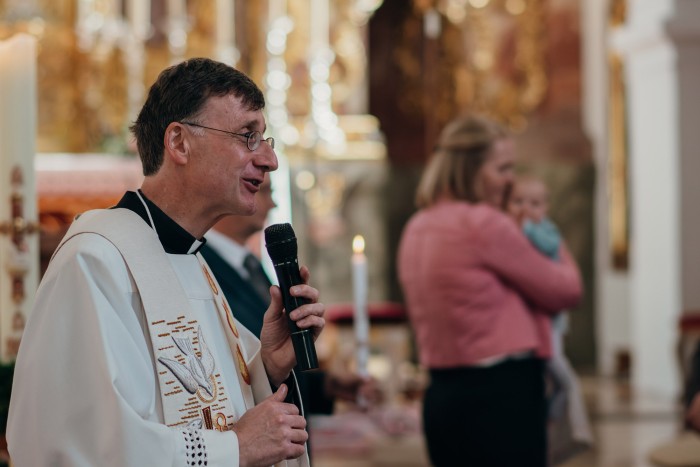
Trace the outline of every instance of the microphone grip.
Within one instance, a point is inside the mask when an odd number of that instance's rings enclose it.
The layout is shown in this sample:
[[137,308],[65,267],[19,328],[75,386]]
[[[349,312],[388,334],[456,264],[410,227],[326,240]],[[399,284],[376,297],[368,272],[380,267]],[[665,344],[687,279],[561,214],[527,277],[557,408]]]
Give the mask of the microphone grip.
[[287,317],[298,368],[302,371],[306,371],[318,368],[318,361],[313,339],[312,331],[308,329],[300,329],[295,322],[289,316],[292,311],[301,306],[309,302],[307,299],[292,296],[289,290],[293,285],[304,284],[299,272],[298,261],[291,261],[274,264],[275,269],[283,299],[283,305],[285,309]]

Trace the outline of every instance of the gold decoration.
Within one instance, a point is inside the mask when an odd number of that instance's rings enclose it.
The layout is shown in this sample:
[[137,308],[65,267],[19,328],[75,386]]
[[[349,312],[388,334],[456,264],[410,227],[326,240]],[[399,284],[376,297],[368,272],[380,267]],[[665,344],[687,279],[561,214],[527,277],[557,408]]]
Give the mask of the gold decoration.
[[236,357],[240,373],[242,377],[246,384],[251,385],[251,380],[249,370],[246,363],[241,350],[240,346],[236,343]]
[[[12,288],[11,293],[13,303],[19,307],[26,298],[24,282],[25,276],[29,269],[28,245],[24,236],[39,232],[39,223],[25,219],[24,209],[23,178],[20,166],[14,166],[9,177],[12,190],[9,200],[11,217],[8,221],[0,221],[0,234],[9,236],[10,240],[9,258],[6,267],[11,279]],[[17,315],[22,316],[19,310],[15,316],[13,326],[17,326]]]
[[215,17],[216,13],[215,2],[210,0],[190,0],[188,3],[188,12],[191,17],[192,28],[188,34],[187,57],[194,57],[205,56],[214,57],[214,49],[216,21]]
[[511,2],[501,4],[494,2],[470,9],[466,15],[465,27],[471,52],[470,57],[469,70],[473,78],[473,89],[472,100],[466,105],[471,109],[491,116],[518,130],[524,129],[527,117],[543,100],[546,94],[548,84],[544,59],[545,50],[544,35],[545,13],[544,0],[523,0],[519,4]]
[[[134,70],[128,70],[129,57],[135,47],[144,47],[145,56],[142,73],[144,86],[149,86],[174,57],[168,43],[169,20],[167,2],[153,2],[151,24],[152,36],[135,40],[129,26],[126,9],[114,10],[115,3],[107,0],[95,0],[81,3],[76,0],[37,0],[31,12],[22,7],[23,17],[3,9],[0,18],[0,40],[22,30],[39,37],[38,80],[38,152],[129,152],[134,150],[127,129],[135,115],[129,115],[137,103],[129,102],[130,79],[132,86]],[[330,69],[329,83],[332,89],[332,103],[334,112],[360,114],[366,112],[363,96],[366,79],[365,27],[368,19],[382,1],[330,0],[331,19],[330,44],[336,55]],[[284,56],[292,83],[286,104],[290,116],[307,116],[310,112],[310,81],[308,76],[309,4],[306,0],[287,0],[287,13],[294,24]],[[246,2],[235,0],[236,44],[241,53],[237,67],[252,76],[257,83],[263,83],[267,68],[265,41],[267,2]],[[185,43],[181,58],[197,56],[215,56],[216,2],[209,0],[186,0]]]
[[626,0],[612,0],[610,5],[609,20],[609,25],[612,27],[618,27],[624,25],[627,15],[627,5]]
[[222,299],[223,309],[224,307],[226,318],[227,318],[227,322],[231,330],[235,337],[239,338],[239,333],[235,324],[235,322],[226,300]]
[[[412,15],[402,23],[401,44],[394,53],[394,59],[402,73],[402,78],[398,83],[405,97],[400,104],[406,113],[429,114],[438,128],[460,111],[469,110],[487,114],[517,130],[525,128],[527,116],[541,104],[547,92],[548,83],[545,66],[545,40],[544,36],[545,12],[544,0],[512,0],[488,1],[444,0],[440,1],[414,0]],[[425,37],[423,21],[428,13],[433,14],[434,7],[439,11],[441,32],[437,38]],[[414,53],[418,48],[423,50],[423,55]]]
[[203,387],[199,386],[197,389],[196,394],[200,401],[207,404],[213,402],[217,399],[218,393],[218,389],[216,380],[213,374],[209,378],[209,380],[213,389],[213,393],[210,398],[207,395]]
[[214,295],[214,296],[218,296],[219,294],[218,288],[212,278],[207,268],[203,266],[202,268],[205,275],[207,279],[212,291]]
[[[608,167],[610,192],[609,197],[609,237],[613,269],[626,270],[628,266],[629,244],[628,176],[627,120],[626,113],[626,96],[624,76],[624,64],[621,57],[615,53],[611,53],[608,59],[609,75],[608,123],[609,127],[608,148],[609,156]],[[614,28],[623,25],[626,18],[626,0],[615,0],[610,4],[609,25]]]

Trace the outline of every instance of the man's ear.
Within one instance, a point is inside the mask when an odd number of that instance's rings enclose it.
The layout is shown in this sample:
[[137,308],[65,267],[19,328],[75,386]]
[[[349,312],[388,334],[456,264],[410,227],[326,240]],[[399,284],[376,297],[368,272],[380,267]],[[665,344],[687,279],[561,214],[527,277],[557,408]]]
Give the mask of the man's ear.
[[177,165],[187,165],[189,158],[189,147],[188,134],[185,130],[183,125],[177,122],[171,122],[165,130],[164,139],[164,154]]

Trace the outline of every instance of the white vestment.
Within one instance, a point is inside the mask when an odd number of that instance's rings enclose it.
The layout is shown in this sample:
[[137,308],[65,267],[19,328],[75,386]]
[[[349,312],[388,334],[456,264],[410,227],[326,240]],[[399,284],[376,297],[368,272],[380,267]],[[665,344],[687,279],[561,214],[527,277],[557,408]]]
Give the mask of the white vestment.
[[[38,290],[34,308],[28,320],[16,365],[7,435],[10,453],[14,466],[187,466],[185,437],[182,428],[165,426],[156,366],[147,323],[137,285],[118,249],[108,240],[98,234],[84,233],[72,238],[63,245],[51,262]],[[168,259],[189,302],[191,313],[198,323],[217,364],[217,371],[232,403],[237,420],[245,410],[236,364],[219,317],[210,286],[195,255],[167,254]],[[201,430],[209,466],[238,466],[238,438],[233,431]],[[271,391],[261,363],[251,370],[256,404]],[[251,357],[259,352],[259,341],[239,324],[246,336],[244,353]],[[298,463],[308,465],[305,454]]]

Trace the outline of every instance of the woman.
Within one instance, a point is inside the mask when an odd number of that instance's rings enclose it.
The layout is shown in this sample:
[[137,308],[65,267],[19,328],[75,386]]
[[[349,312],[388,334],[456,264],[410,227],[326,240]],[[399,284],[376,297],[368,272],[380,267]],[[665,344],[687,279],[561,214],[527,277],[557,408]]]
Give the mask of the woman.
[[564,245],[559,251],[561,262],[553,262],[537,251],[524,236],[516,223],[499,209],[514,175],[514,146],[506,131],[494,123],[478,117],[466,116],[452,121],[442,132],[436,149],[420,181],[417,192],[418,211],[409,221],[403,233],[398,255],[399,278],[416,336],[421,364],[430,369],[431,381],[424,398],[423,421],[430,458],[436,466],[452,465],[485,466],[542,466],[547,466],[544,361],[550,354],[550,315],[575,305],[581,296],[581,284],[578,269]]

